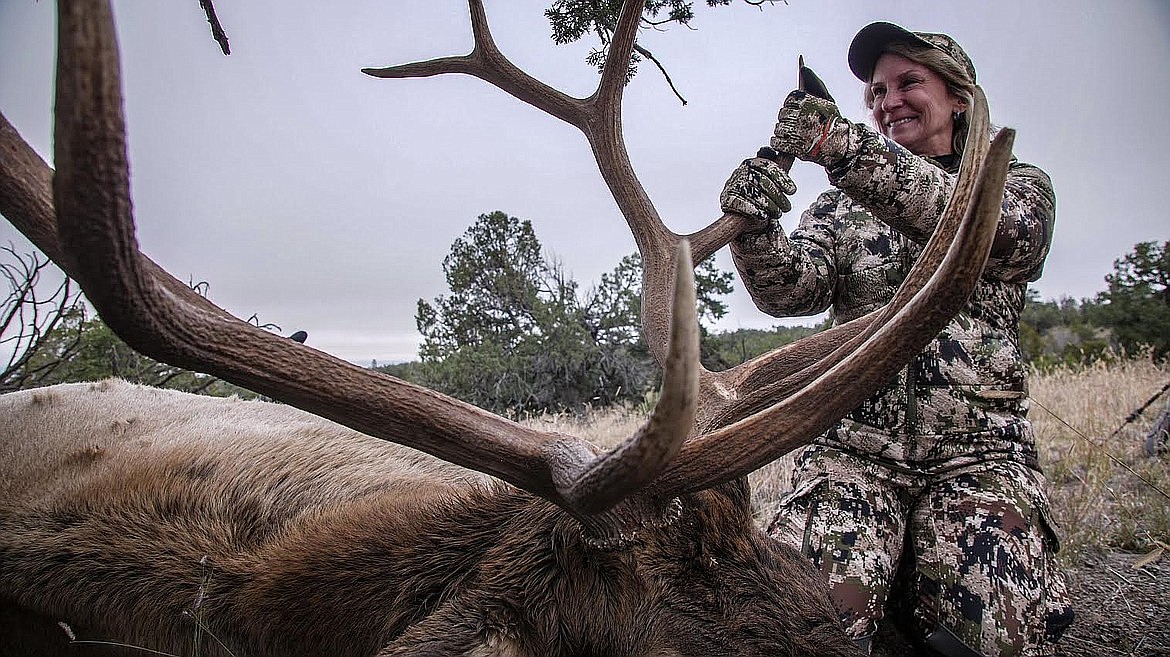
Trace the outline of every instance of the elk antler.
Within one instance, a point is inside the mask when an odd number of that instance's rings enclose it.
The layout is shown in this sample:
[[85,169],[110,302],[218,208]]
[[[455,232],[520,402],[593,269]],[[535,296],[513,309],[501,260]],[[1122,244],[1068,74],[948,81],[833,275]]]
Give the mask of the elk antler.
[[[693,284],[686,266],[679,275],[677,323],[666,360],[662,398],[646,426],[620,447],[598,458],[586,442],[566,435],[531,429],[441,394],[345,362],[240,321],[191,291],[139,252],[132,218],[118,56],[112,13],[107,0],[73,0],[59,3],[59,44],[54,145],[58,169],[52,183],[55,212],[46,189],[52,173],[4,119],[0,126],[0,148],[6,156],[0,166],[0,209],[32,241],[77,280],[104,320],[130,345],[149,356],[182,367],[207,372],[363,432],[429,452],[441,458],[500,478],[558,504],[579,517],[604,510],[653,479],[677,452],[692,423],[696,398],[698,345]],[[690,261],[686,245],[680,245],[679,261]]]
[[[44,189],[48,169],[9,128],[0,131],[4,152],[23,152],[19,165],[0,162],[0,208],[31,239],[76,278],[108,324],[133,347],[159,360],[211,373],[371,435],[419,448],[446,460],[499,477],[554,502],[581,518],[605,509],[652,481],[660,492],[692,490],[737,476],[819,433],[878,387],[942,328],[970,292],[983,265],[1002,190],[1003,160],[1010,151],[1010,131],[1003,132],[968,213],[965,192],[957,194],[945,221],[909,279],[923,289],[905,288],[888,310],[806,341],[722,376],[699,371],[691,268],[745,227],[744,221],[732,215],[693,235],[695,254],[688,254],[687,239],[666,229],[632,170],[621,135],[620,106],[626,66],[643,4],[641,0],[626,1],[596,93],[577,100],[538,82],[509,63],[492,43],[481,2],[470,0],[475,46],[471,54],[366,72],[381,77],[417,77],[453,72],[475,75],[582,130],[591,145],[599,167],[633,233],[644,262],[644,328],[655,357],[665,368],[663,397],[648,424],[622,446],[596,460],[589,445],[569,436],[530,429],[440,394],[344,362],[241,322],[187,289],[138,252],[132,218],[117,54],[110,8],[104,0],[73,0],[60,3],[55,198],[61,241],[55,239],[53,211]],[[705,389],[719,392],[702,412],[701,423],[725,423],[798,387],[801,391],[774,408],[693,440],[671,462],[695,417],[696,378]],[[972,190],[979,167],[965,162],[958,189]],[[764,378],[780,380],[757,395],[747,390]],[[942,262],[928,283],[929,269]],[[957,230],[958,242],[946,251]]]
[[[959,181],[930,242],[890,304],[874,313],[769,353],[722,373],[700,369],[700,404],[696,417],[696,434],[656,487],[665,492],[699,489],[753,470],[821,433],[867,397],[923,348],[966,302],[985,263],[997,219],[1013,132],[1004,129],[988,157],[989,122],[985,96],[977,89],[968,143],[976,145],[964,158]],[[748,227],[746,218],[728,213],[703,229],[686,236],[671,232],[663,223],[633,172],[621,132],[620,105],[625,73],[645,0],[625,0],[596,93],[586,98],[572,98],[531,78],[508,61],[494,46],[480,0],[469,0],[475,45],[469,55],[362,71],[381,78],[411,78],[458,72],[475,76],[580,129],[590,143],[599,168],[632,232],[643,258],[643,327],[650,350],[662,363],[672,309],[666,302],[675,277],[672,261],[675,244],[685,240],[692,242],[694,264],[703,260]]]

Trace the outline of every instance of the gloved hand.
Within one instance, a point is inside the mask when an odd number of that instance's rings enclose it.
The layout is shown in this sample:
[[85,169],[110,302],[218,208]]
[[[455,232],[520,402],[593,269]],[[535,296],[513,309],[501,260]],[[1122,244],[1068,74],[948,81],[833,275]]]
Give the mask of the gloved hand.
[[797,90],[790,93],[781,107],[770,144],[772,148],[782,153],[790,154],[802,160],[814,162],[826,167],[838,165],[851,151],[851,131],[852,123],[842,117],[835,103],[812,95],[804,91]]
[[733,172],[725,184],[720,196],[720,203],[723,211],[745,215],[758,221],[760,230],[764,230],[777,224],[781,214],[791,210],[791,203],[787,196],[796,192],[796,185],[782,167],[770,159],[759,157],[745,159]]

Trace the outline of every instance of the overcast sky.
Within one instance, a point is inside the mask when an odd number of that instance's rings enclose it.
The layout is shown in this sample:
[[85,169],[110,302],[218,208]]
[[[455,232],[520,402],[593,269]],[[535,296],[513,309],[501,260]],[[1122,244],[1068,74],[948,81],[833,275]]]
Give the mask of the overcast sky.
[[[208,281],[212,300],[238,315],[310,332],[310,345],[349,360],[386,362],[416,357],[415,302],[446,293],[440,261],[479,214],[499,210],[532,221],[542,245],[587,289],[635,247],[580,133],[475,78],[454,75],[420,80],[376,80],[358,69],[468,52],[472,41],[463,0],[348,0],[336,3],[277,0],[218,0],[215,7],[231,41],[232,56],[221,55],[196,0],[123,0],[115,3],[122,55],[135,208],[142,250],[182,280]],[[719,215],[718,194],[730,170],[768,140],[779,103],[795,83],[795,60],[802,53],[853,120],[865,120],[861,84],[849,74],[844,55],[854,32],[873,20],[890,20],[915,30],[948,32],[968,49],[990,101],[993,123],[1017,128],[1016,155],[1050,172],[1059,198],[1053,249],[1038,288],[1043,298],[1089,297],[1102,290],[1113,261],[1141,241],[1170,239],[1170,132],[1163,123],[1170,100],[1170,4],[1162,0],[940,1],[792,0],[758,9],[741,2],[714,10],[696,0],[694,27],[642,33],[641,42],[663,61],[689,105],[680,105],[655,69],[645,64],[625,94],[624,130],[634,166],[666,223],[677,232],[692,232]],[[0,110],[49,161],[56,9],[52,1],[0,0]],[[487,12],[500,50],[533,75],[577,97],[592,93],[597,75],[583,60],[589,45],[555,46],[542,13],[549,0],[487,0]],[[766,328],[782,322],[758,312],[738,288],[719,329]],[[794,206],[803,210],[827,184],[822,169],[798,162]],[[4,222],[0,243],[28,244]],[[783,222],[791,230],[799,215],[794,211]],[[731,269],[725,249],[718,262]]]

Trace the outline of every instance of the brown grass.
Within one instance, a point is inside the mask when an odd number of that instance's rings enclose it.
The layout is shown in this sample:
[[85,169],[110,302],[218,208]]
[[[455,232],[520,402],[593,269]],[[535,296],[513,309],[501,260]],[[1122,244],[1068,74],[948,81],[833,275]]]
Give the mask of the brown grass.
[[[1043,468],[1049,479],[1053,513],[1061,531],[1064,561],[1070,566],[1103,551],[1145,552],[1154,548],[1158,542],[1170,544],[1170,500],[1161,493],[1170,493],[1170,466],[1165,459],[1146,458],[1142,451],[1143,439],[1166,400],[1153,404],[1137,421],[1126,424],[1126,418],[1170,380],[1170,368],[1139,359],[1078,369],[1061,369],[1032,375],[1031,392],[1034,402],[1031,413]],[[581,436],[600,445],[611,446],[633,433],[646,417],[638,410],[598,410],[582,416],[562,415],[534,417],[528,423]],[[751,474],[757,521],[766,522],[789,487],[792,459],[791,454]]]
[[1157,541],[1170,544],[1170,475],[1170,466],[1165,458],[1150,458],[1143,455],[1144,438],[1159,411],[1165,407],[1165,400],[1159,400],[1134,422],[1126,423],[1127,417],[1161,389],[1170,378],[1170,368],[1144,360],[1129,360],[1077,370],[1061,369],[1032,377],[1033,419],[1041,460],[1049,480],[1049,493],[1055,517],[1062,530],[1065,563],[1073,564],[1099,551],[1146,551],[1155,547]]

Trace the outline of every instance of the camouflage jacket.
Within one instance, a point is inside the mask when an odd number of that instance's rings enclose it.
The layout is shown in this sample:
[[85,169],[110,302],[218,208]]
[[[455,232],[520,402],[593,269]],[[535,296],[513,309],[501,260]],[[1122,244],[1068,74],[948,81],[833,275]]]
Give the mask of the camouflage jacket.
[[[1018,343],[1018,324],[1028,282],[1039,278],[1048,249],[1055,216],[1055,198],[1049,177],[1039,168],[1013,160],[1007,179],[1000,221],[985,271],[965,309],[896,378],[859,407],[821,441],[900,462],[952,458],[978,450],[1032,452],[1031,434],[1026,421],[1026,374]],[[858,152],[827,173],[835,188],[823,193],[802,216],[799,225],[788,237],[778,226],[767,232],[741,236],[731,245],[734,259],[746,287],[760,309],[774,316],[810,315],[829,309],[834,323],[844,323],[887,304],[928,240],[955,184],[958,163],[919,157],[866,128]]]

